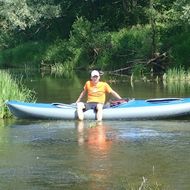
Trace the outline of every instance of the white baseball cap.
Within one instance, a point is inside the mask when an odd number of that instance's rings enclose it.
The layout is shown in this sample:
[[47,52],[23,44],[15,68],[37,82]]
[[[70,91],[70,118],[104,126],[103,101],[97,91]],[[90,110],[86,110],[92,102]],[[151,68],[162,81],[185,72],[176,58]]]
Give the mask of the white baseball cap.
[[99,78],[100,74],[97,70],[93,70],[91,73],[91,77],[98,76]]

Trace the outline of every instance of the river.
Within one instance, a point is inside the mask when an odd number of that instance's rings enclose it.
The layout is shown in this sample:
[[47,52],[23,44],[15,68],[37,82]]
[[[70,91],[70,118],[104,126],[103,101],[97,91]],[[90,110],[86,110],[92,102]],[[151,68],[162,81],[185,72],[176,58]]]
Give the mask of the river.
[[[190,130],[189,123],[190,119],[187,118],[183,120],[151,121],[104,121],[98,125],[93,121],[86,121],[82,122],[72,121],[63,121],[21,120],[16,119],[2,120],[0,122],[0,189],[17,189],[21,190],[30,189],[63,189],[80,190],[88,189],[92,190],[117,189],[138,189],[142,183],[143,179],[146,181],[143,185],[149,185],[162,184],[162,189],[177,190],[190,190],[190,185],[189,181],[190,175]],[[63,75],[48,74],[34,71],[26,72],[17,71],[13,74],[18,76],[23,75],[23,81],[28,88],[32,89],[36,92],[37,102],[59,102],[70,103],[75,102],[85,82],[88,78],[88,74],[80,72],[76,74],[70,73]],[[127,77],[118,77],[104,74],[101,79],[107,81],[122,97],[139,98],[186,97],[190,96],[190,89],[188,85],[182,84],[165,85],[161,82],[151,81],[142,81],[136,80],[132,82]]]

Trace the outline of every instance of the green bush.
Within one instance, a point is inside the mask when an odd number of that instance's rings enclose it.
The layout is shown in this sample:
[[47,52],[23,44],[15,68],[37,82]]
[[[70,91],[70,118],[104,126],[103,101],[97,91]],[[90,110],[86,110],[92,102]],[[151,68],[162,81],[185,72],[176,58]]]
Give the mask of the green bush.
[[172,56],[174,60],[176,65],[181,66],[179,65],[183,65],[186,69],[189,68],[190,62],[190,38],[189,33],[185,33],[185,32],[181,34],[182,35],[176,36],[176,37],[173,41],[173,45],[172,45],[173,47],[171,49],[171,56]]
[[35,42],[27,42],[29,43],[22,44],[14,48],[5,50],[0,53],[0,65],[6,66],[19,67],[23,67],[23,63],[24,64],[27,66],[34,67],[38,66],[42,59],[42,56],[44,51],[46,47],[46,45],[45,43]]
[[163,51],[168,51],[171,61],[170,68],[179,67],[181,66],[185,68],[186,69],[188,69],[190,64],[190,53],[189,55],[190,49],[190,37],[189,33],[190,31],[190,27],[188,26],[185,27],[180,25],[178,25],[171,27],[172,26],[165,27],[161,34],[161,39],[162,47]]
[[53,44],[49,45],[45,52],[44,53],[43,59],[45,62],[52,63],[62,63],[68,59],[71,55],[71,53],[68,48],[68,42],[64,40],[56,40]]
[[103,69],[107,69],[107,70],[119,68],[126,66],[128,62],[134,59],[145,58],[150,57],[151,51],[151,47],[150,26],[143,26],[139,25],[130,29],[126,28],[116,32],[101,31],[99,28],[101,25],[101,23],[95,23],[93,24],[83,18],[78,18],[73,25],[71,34],[68,45],[72,51],[72,56],[69,58],[74,61],[75,65],[80,68],[86,68],[93,67]]
[[112,49],[112,57],[110,60],[111,62],[109,66],[113,69],[124,67],[128,66],[130,61],[137,59],[147,58],[150,56],[151,52],[151,45],[150,32],[150,28],[147,26],[140,26],[139,24],[139,26],[128,29],[129,28],[122,29],[118,32],[116,32],[112,33],[111,37]]

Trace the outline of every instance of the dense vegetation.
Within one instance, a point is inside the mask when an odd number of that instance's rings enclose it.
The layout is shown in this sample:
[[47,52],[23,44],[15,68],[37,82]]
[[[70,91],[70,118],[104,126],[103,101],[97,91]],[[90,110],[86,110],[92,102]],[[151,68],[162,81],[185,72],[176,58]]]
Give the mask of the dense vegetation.
[[0,66],[13,67],[23,67],[24,65],[30,67],[38,67],[41,65],[55,65],[62,64],[65,68],[72,69],[81,69],[98,68],[112,70],[123,68],[134,71],[149,72],[153,69],[156,72],[162,72],[173,67],[182,67],[186,69],[189,67],[190,59],[190,4],[188,0],[121,0],[18,0],[0,0]]
[[22,85],[22,80],[15,79],[11,76],[9,72],[3,71],[0,70],[0,87],[1,91],[0,96],[0,118],[10,117],[11,113],[9,112],[7,107],[5,105],[5,101],[8,100],[12,100],[16,99],[22,101],[35,101],[35,97],[34,92]]

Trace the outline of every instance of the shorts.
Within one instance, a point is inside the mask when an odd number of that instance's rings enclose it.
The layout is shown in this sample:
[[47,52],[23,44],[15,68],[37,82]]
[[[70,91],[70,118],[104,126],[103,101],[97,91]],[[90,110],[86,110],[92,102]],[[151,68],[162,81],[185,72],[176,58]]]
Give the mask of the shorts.
[[92,102],[87,102],[89,103],[85,103],[85,111],[89,110],[90,109],[94,109],[92,110],[97,111],[97,104],[101,104],[102,103]]

